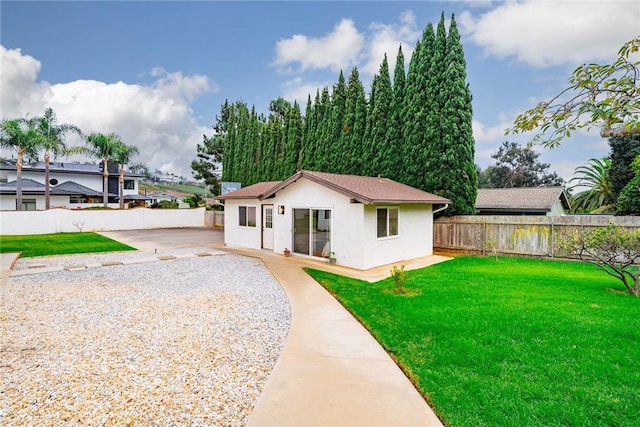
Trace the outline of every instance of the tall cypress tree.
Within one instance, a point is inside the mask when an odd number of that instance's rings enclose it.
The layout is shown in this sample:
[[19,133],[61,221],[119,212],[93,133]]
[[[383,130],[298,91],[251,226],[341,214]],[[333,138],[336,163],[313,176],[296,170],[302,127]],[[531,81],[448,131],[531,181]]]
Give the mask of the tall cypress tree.
[[364,176],[370,176],[374,173],[373,166],[375,155],[373,148],[372,139],[374,124],[374,117],[373,113],[376,99],[375,92],[377,86],[378,74],[375,74],[372,80],[371,89],[367,104],[366,123],[364,135],[361,147],[361,163],[359,172],[356,174]]
[[317,124],[315,132],[316,146],[315,152],[311,154],[315,157],[313,170],[321,171],[325,171],[328,166],[329,161],[328,157],[331,153],[331,137],[330,133],[331,123],[331,100],[328,87],[324,87],[318,104],[316,104],[316,114]]
[[360,80],[358,70],[354,67],[348,80],[346,105],[345,122],[342,133],[342,153],[345,159],[341,162],[342,166],[341,172],[347,174],[361,174],[363,145],[366,124],[367,112],[367,104],[364,87]]
[[472,96],[466,80],[466,62],[455,19],[452,14],[446,45],[446,69],[444,75],[444,80],[447,84],[442,88],[444,103],[441,116],[442,128],[441,143],[437,150],[438,162],[431,162],[430,181],[433,186],[433,192],[450,199],[453,203],[446,214],[475,214],[475,201],[477,193],[477,173],[474,162],[475,146],[472,129]]
[[300,158],[300,169],[311,169],[311,158],[310,154],[314,148],[312,146],[314,137],[315,117],[315,109],[312,103],[310,93],[308,97],[305,111],[303,129],[303,137]]
[[391,124],[391,108],[393,101],[393,97],[387,57],[385,53],[379,72],[375,81],[375,89],[373,94],[373,98],[371,116],[371,133],[366,143],[369,144],[369,151],[372,156],[372,162],[369,169],[369,174],[374,176],[379,175],[387,176],[386,161],[391,154],[389,145],[387,139],[388,130]]
[[403,181],[403,165],[399,160],[403,155],[403,137],[402,132],[404,125],[404,109],[405,87],[405,71],[404,56],[401,45],[398,50],[394,72],[393,91],[393,101],[391,107],[390,120],[387,132],[387,154],[384,159],[383,172],[385,176],[398,181]]
[[285,179],[294,173],[299,168],[299,161],[302,144],[303,130],[303,123],[300,108],[298,103],[294,101],[294,105],[288,109],[286,119],[286,144],[283,161],[279,173],[279,179]]
[[431,101],[428,96],[428,84],[429,70],[433,53],[435,40],[432,23],[429,23],[425,29],[421,41],[416,46],[407,78],[407,89],[405,101],[406,119],[404,130],[406,184],[425,190],[426,166],[429,156],[438,154],[429,152],[428,144],[430,133],[426,123]]
[[445,87],[451,83],[446,81],[447,59],[447,38],[444,14],[442,12],[436,31],[432,53],[430,57],[426,83],[426,100],[425,111],[426,125],[423,143],[423,149],[426,154],[424,160],[425,175],[422,187],[430,192],[436,192],[441,186],[439,182],[441,178],[436,172],[440,161],[439,154],[441,150],[442,139],[449,130],[447,120],[443,115],[443,111],[448,95]]
[[342,164],[344,161],[344,149],[342,135],[345,122],[346,106],[347,88],[342,69],[339,74],[338,82],[334,85],[331,97],[331,112],[330,125],[328,131],[328,142],[329,149],[327,153],[327,163],[324,171],[332,173],[340,173],[344,170]]

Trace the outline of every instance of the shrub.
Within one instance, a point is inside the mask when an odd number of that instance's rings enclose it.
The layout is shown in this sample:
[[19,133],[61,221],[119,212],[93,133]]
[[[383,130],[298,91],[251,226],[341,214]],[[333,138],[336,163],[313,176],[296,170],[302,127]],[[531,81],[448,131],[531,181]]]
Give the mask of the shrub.
[[395,285],[394,292],[400,294],[406,293],[405,285],[407,277],[406,276],[405,266],[403,264],[399,269],[396,265],[390,270],[392,279],[393,279]]

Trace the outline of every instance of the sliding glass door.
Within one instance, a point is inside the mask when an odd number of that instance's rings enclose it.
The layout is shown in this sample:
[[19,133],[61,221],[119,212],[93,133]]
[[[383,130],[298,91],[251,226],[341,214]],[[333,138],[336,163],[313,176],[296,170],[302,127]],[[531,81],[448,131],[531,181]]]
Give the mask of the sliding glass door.
[[293,252],[300,254],[328,258],[331,251],[331,209],[305,209],[293,209],[294,232],[293,233]]

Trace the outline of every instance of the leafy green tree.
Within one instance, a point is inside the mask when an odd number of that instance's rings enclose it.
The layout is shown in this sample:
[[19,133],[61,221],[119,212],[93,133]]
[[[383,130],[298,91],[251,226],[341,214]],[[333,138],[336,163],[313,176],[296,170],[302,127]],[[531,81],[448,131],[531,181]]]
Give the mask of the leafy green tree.
[[139,149],[134,145],[128,145],[121,141],[116,147],[115,152],[113,157],[115,161],[119,164],[119,177],[118,184],[119,192],[119,199],[120,209],[124,209],[124,177],[125,167],[131,163],[133,156],[139,154]]
[[638,265],[640,261],[640,229],[631,230],[616,224],[611,224],[606,227],[584,228],[565,235],[559,240],[559,247],[564,253],[595,265],[600,270],[621,281],[629,293],[635,296],[640,296],[640,269]]
[[635,175],[632,167],[632,163],[636,156],[640,155],[640,135],[628,135],[630,136],[614,137],[609,139],[611,164],[609,175],[611,189],[614,199],[617,199],[624,187],[633,179]]
[[503,142],[502,146],[491,157],[496,160],[496,164],[487,168],[483,173],[483,181],[489,183],[488,188],[536,187],[541,186],[555,186],[563,184],[563,180],[555,173],[548,173],[550,165],[546,163],[542,163],[538,161],[540,155],[527,146],[523,147],[514,142]]
[[574,176],[568,183],[575,183],[569,187],[569,190],[574,190],[581,187],[586,187],[586,189],[576,194],[571,196],[571,207],[573,212],[588,213],[603,213],[612,211],[614,206],[614,198],[609,177],[611,162],[607,157],[602,159],[590,159],[588,163],[575,169]]
[[54,158],[66,152],[66,147],[64,141],[67,134],[72,133],[81,136],[82,132],[77,126],[70,124],[58,124],[56,114],[52,108],[47,108],[43,116],[36,118],[39,133],[41,134],[41,149],[44,149],[45,179],[45,209],[50,209],[50,172],[49,167],[52,153]]
[[558,146],[563,138],[570,137],[571,133],[579,129],[595,127],[600,128],[600,135],[604,138],[640,134],[640,61],[632,59],[640,49],[640,35],[624,44],[618,52],[618,58],[611,64],[584,64],[575,69],[569,80],[569,86],[549,101],[545,101],[517,116],[512,127],[506,130],[505,134],[515,134],[539,129],[533,140],[551,148]]
[[87,136],[85,141],[86,145],[82,151],[85,154],[101,160],[103,164],[103,203],[105,208],[108,207],[108,176],[109,178],[108,164],[109,160],[115,157],[118,149],[123,143],[118,135],[114,133],[107,134],[99,133],[92,133]]
[[632,164],[634,170],[636,175],[623,189],[617,201],[617,213],[621,215],[640,215],[640,155],[638,155]]
[[[197,159],[191,162],[191,166],[193,175],[196,180],[203,180],[206,185],[211,186],[215,195],[218,195],[220,191],[220,184],[218,167],[223,159],[225,136],[219,134],[215,134],[210,137],[203,135],[203,143],[197,145]],[[133,170],[134,167],[129,168]]]
[[30,119],[23,118],[12,120],[4,120],[0,126],[0,148],[13,150],[17,153],[16,170],[16,210],[22,210],[22,172],[24,157],[33,158],[37,158],[37,152],[42,145],[42,135],[38,129],[38,123],[37,119]]
[[141,162],[136,162],[129,165],[129,169],[131,172],[144,175],[147,180],[151,179],[151,174],[148,166],[145,164]]

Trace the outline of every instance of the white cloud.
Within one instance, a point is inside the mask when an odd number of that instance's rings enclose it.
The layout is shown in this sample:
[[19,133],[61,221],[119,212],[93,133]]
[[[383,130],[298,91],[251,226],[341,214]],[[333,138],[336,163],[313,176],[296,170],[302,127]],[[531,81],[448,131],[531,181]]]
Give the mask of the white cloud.
[[294,35],[290,38],[281,40],[276,43],[276,59],[273,65],[284,66],[293,63],[299,63],[301,71],[312,69],[329,68],[335,71],[345,69],[354,64],[364,45],[364,36],[357,30],[353,21],[349,19],[342,19],[330,33],[320,38],[308,37],[300,34]]
[[153,69],[150,74],[157,79],[151,85],[131,84],[120,82],[110,84],[93,80],[84,80],[55,84],[36,80],[41,63],[17,50],[8,50],[0,46],[2,119],[38,115],[50,106],[55,110],[61,123],[72,123],[80,127],[84,133],[98,132],[119,134],[125,143],[136,145],[141,153],[133,160],[142,162],[153,168],[163,165],[177,175],[191,177],[190,163],[196,156],[196,145],[202,141],[202,135],[211,133],[210,129],[198,126],[188,103],[201,94],[216,89],[206,76],[196,75],[186,76],[179,72],[170,73],[160,68]]
[[372,32],[367,48],[367,61],[361,70],[365,73],[372,74],[377,73],[383,60],[385,52],[387,55],[390,71],[392,79],[397,56],[398,47],[402,45],[405,62],[408,63],[412,53],[413,47],[420,36],[420,32],[417,28],[415,16],[412,11],[406,11],[401,14],[399,23],[395,24],[385,24],[376,22],[369,25]]
[[575,64],[587,61],[606,60],[612,59],[622,44],[638,34],[640,18],[640,2],[620,0],[614,1],[590,1],[586,2],[525,0],[505,2],[485,13],[475,16],[469,11],[463,12],[458,19],[462,33],[470,38],[475,44],[484,47],[486,53],[500,57],[515,57],[520,61],[536,66],[546,66],[566,63]]
[[283,91],[282,96],[285,99],[291,102],[297,101],[300,106],[303,113],[306,107],[308,96],[310,94],[313,102],[317,90],[321,90],[326,86],[330,88],[331,84],[327,82],[305,82],[302,77],[295,77],[295,78],[286,82],[281,86]]
[[41,68],[41,62],[28,55],[23,55],[20,49],[7,49],[0,44],[0,117],[7,119],[11,119],[25,116],[29,111],[44,109],[40,99],[47,93],[48,85],[36,82],[37,76]]
[[498,125],[492,126],[486,126],[478,121],[476,120],[472,120],[472,129],[474,137],[476,143],[482,144],[487,143],[494,143],[496,146],[502,143],[505,139],[504,131],[510,124],[502,120]]
[[[342,70],[348,75],[351,67],[356,66],[360,67],[361,74],[372,75],[378,72],[386,52],[391,75],[395,65],[398,48],[401,44],[406,63],[409,62],[414,46],[421,34],[417,27],[415,15],[412,11],[408,10],[401,13],[398,22],[391,24],[376,22],[371,23],[366,32],[359,32],[351,19],[342,19],[333,29],[330,33],[320,38],[315,38],[300,34],[276,42],[276,59],[273,63],[281,73],[290,74],[315,69],[330,69],[335,72]],[[297,70],[292,66],[298,64]]]

